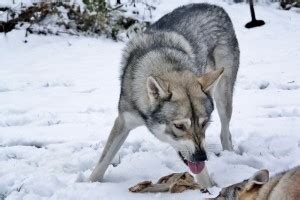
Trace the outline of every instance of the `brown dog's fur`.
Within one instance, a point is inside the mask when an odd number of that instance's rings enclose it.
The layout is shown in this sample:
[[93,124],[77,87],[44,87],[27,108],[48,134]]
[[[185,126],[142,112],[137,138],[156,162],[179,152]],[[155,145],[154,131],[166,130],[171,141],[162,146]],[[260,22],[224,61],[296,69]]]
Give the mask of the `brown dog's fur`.
[[269,179],[269,174],[267,170],[262,170],[258,172],[251,178],[242,182],[223,188],[218,197],[213,199],[220,200],[268,200],[266,199],[275,200],[300,200],[300,166],[299,166],[289,170],[281,173],[274,176]]

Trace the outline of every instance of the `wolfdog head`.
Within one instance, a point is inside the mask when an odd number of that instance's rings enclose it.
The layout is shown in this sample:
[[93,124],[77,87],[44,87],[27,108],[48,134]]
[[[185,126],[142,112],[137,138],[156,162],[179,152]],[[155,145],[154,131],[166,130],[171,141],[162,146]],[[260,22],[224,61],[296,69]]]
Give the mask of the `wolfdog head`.
[[188,165],[191,171],[196,174],[200,173],[204,167],[207,157],[204,145],[205,131],[209,124],[212,111],[214,110],[213,100],[211,96],[212,90],[217,83],[224,70],[225,69],[221,68],[198,77],[189,71],[177,71],[160,75],[161,76],[150,76],[147,80],[147,88],[151,111],[146,122],[147,126],[154,135],[160,140],[168,143],[175,148],[184,163]]
[[215,198],[211,198],[211,199],[220,200],[252,200],[256,199],[258,192],[258,191],[263,185],[269,181],[269,171],[264,169],[257,172],[250,178],[241,182],[227,187],[222,189],[219,195]]

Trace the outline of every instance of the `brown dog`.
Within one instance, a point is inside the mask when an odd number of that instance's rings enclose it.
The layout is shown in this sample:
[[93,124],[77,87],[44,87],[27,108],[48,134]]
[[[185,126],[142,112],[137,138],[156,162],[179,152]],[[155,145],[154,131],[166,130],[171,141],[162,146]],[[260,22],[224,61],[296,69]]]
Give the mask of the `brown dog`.
[[299,166],[292,169],[278,174],[274,176],[269,179],[269,174],[268,170],[261,170],[254,174],[254,176],[249,179],[222,189],[218,197],[211,199],[222,200],[282,200],[300,200],[300,166]]

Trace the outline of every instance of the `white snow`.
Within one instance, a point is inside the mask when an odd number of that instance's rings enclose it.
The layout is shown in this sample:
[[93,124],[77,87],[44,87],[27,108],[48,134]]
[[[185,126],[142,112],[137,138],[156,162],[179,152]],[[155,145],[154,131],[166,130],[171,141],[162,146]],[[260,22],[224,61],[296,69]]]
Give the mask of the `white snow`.
[[[97,162],[117,113],[117,105],[119,94],[119,67],[123,45],[103,38],[91,38],[64,36],[41,36],[31,35],[26,39],[24,31],[13,31],[6,35],[0,34],[0,189],[0,199],[83,199],[194,199],[200,199],[206,196],[197,191],[191,191],[178,194],[133,194],[128,192],[129,187],[143,180],[157,181],[160,177],[170,173],[186,171],[186,167],[180,160],[172,148],[156,139],[143,126],[133,131],[119,152],[121,163],[116,167],[110,166],[106,173],[104,183],[90,183],[84,182]],[[235,152],[221,152],[220,158],[211,153],[207,166],[212,177],[221,187],[240,181],[250,176],[259,169],[266,168],[273,174],[300,164],[300,45],[300,17],[299,13],[280,10],[275,6],[260,5],[256,7],[257,18],[265,20],[266,25],[259,28],[248,30],[243,27],[250,19],[249,9],[247,4],[229,4],[218,1],[211,1],[223,6],[232,18],[240,45],[241,53],[241,62],[234,97],[234,109],[231,126]],[[213,121],[207,133],[207,143],[211,151],[218,151],[220,147],[219,136],[220,124],[215,111]],[[153,14],[155,19],[178,6],[192,1],[166,1],[162,1]],[[214,188],[212,192],[217,193],[218,188]]]

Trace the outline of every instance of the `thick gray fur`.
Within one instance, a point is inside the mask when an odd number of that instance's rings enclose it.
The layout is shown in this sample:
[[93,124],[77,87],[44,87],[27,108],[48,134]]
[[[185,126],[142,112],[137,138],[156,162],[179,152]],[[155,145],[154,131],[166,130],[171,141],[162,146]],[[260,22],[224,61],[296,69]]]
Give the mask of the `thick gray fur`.
[[[124,50],[121,75],[121,91],[119,103],[119,114],[100,159],[90,178],[91,181],[101,181],[106,170],[109,164],[125,140],[130,130],[142,125],[146,125],[150,131],[160,138],[156,133],[158,129],[158,124],[167,124],[179,117],[180,113],[175,113],[174,109],[184,113],[179,104],[167,108],[163,103],[166,99],[154,106],[150,103],[147,85],[147,81],[148,77],[159,77],[177,72],[182,73],[183,80],[186,75],[186,80],[193,76],[198,77],[208,72],[219,69],[223,67],[224,71],[218,83],[213,90],[201,93],[199,101],[201,104],[190,102],[196,109],[186,113],[192,113],[193,116],[209,118],[214,108],[212,98],[212,96],[215,100],[222,126],[221,131],[221,142],[224,150],[233,150],[229,128],[229,124],[232,112],[232,99],[233,89],[236,78],[239,65],[239,49],[238,44],[231,20],[226,12],[221,7],[208,4],[190,4],[176,9],[163,17],[149,27],[144,33],[137,36],[129,42]],[[158,81],[162,88],[166,89],[169,85],[160,79]],[[187,89],[187,96],[191,95],[189,89]]]

